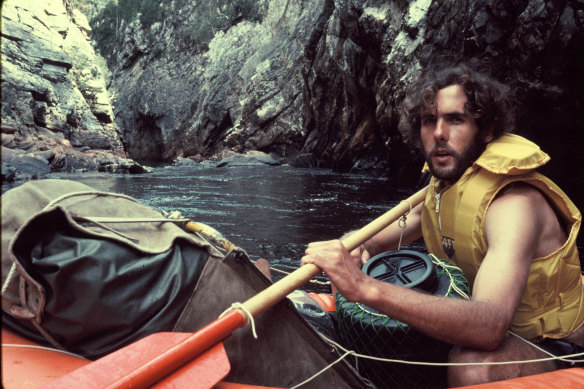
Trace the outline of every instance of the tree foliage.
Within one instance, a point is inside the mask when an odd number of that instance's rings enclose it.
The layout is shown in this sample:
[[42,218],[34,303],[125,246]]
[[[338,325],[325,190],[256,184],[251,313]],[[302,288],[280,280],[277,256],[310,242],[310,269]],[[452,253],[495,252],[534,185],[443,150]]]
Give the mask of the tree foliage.
[[131,22],[139,18],[142,29],[148,34],[152,25],[157,22],[163,22],[187,11],[190,16],[177,27],[177,36],[181,44],[195,47],[204,51],[213,37],[217,32],[226,30],[243,20],[260,21],[261,17],[258,2],[254,0],[155,0],[111,0],[90,22],[93,32],[93,37],[97,48],[105,58],[110,58],[115,46],[121,42],[125,27]]

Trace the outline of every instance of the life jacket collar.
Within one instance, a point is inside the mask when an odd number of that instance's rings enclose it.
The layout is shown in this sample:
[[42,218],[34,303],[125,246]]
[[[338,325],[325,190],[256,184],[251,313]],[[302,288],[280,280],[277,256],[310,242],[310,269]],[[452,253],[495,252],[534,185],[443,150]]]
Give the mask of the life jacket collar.
[[515,175],[523,174],[536,169],[546,164],[550,159],[549,155],[544,152],[534,143],[520,136],[512,134],[503,134],[497,141],[489,143],[484,151],[474,164],[491,172],[496,174]]

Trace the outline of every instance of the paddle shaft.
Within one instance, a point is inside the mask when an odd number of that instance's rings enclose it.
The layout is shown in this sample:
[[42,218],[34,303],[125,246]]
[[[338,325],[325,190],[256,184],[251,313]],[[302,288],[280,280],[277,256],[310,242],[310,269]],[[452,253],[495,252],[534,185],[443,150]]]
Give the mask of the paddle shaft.
[[[322,271],[314,264],[306,264],[285,277],[249,299],[242,304],[254,317],[259,315],[292,292],[307,283],[307,282]],[[342,243],[348,251],[352,251],[398,219],[404,214],[412,209],[424,200],[428,188],[426,186],[384,214],[352,234],[342,239]]]

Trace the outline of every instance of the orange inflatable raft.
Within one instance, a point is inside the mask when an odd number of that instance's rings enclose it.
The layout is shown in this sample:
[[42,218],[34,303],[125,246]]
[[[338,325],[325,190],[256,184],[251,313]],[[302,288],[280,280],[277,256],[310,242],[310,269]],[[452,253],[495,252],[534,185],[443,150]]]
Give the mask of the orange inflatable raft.
[[[41,388],[92,362],[77,356],[49,348],[40,346],[3,328],[2,333],[2,387],[8,389],[28,389]],[[570,368],[547,373],[482,385],[465,387],[469,389],[551,389],[575,389],[584,388],[584,369],[578,368]],[[200,385],[204,379],[205,363],[213,364],[213,359],[206,361],[195,360],[161,381],[154,387],[193,388],[193,381]],[[268,388],[263,386],[246,385],[221,381],[215,384],[214,388],[221,389],[252,388]],[[317,296],[325,306],[331,303],[331,298],[324,296]]]

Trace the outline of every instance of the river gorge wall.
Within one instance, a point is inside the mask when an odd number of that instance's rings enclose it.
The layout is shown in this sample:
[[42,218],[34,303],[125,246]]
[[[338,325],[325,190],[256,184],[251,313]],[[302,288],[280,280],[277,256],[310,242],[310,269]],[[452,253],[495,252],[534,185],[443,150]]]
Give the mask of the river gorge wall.
[[[185,158],[197,161],[252,151],[269,153],[275,160],[299,166],[331,168],[342,171],[370,171],[391,176],[400,185],[411,185],[418,179],[421,160],[397,129],[397,110],[407,86],[420,69],[447,54],[451,59],[475,58],[488,65],[494,76],[512,86],[517,94],[518,111],[517,132],[541,144],[553,159],[546,171],[583,207],[584,183],[573,171],[584,163],[581,138],[584,128],[584,2],[576,0],[449,1],[307,0],[232,1],[242,9],[217,8],[219,16],[230,19],[218,29],[201,18],[199,2],[179,1],[143,1],[156,10],[148,14],[143,10],[130,17],[105,20],[106,2],[52,0],[34,8],[38,2],[7,0],[2,7],[2,126],[3,162],[13,155],[45,158],[47,169],[88,168],[140,170],[133,161],[170,161]],[[96,30],[111,32],[101,53],[95,54]],[[254,8],[251,16],[245,12],[252,3]],[[105,56],[108,66],[98,66]]]
[[105,60],[95,53],[89,38],[90,27],[85,16],[64,0],[33,1],[29,0],[9,0],[2,3],[2,180],[9,180],[38,178],[51,171],[95,170],[114,172],[144,172],[143,168],[127,156],[121,140],[119,127],[115,123],[112,101],[106,87],[104,74]]

